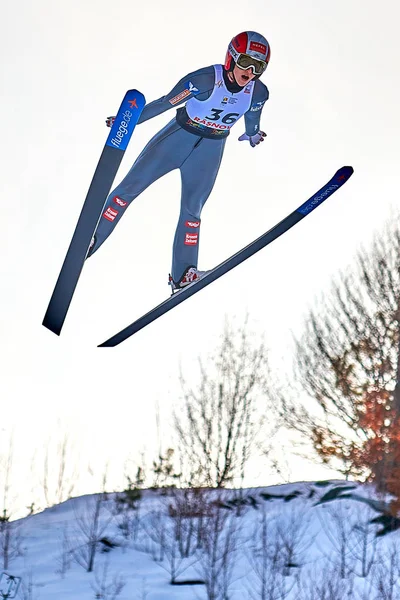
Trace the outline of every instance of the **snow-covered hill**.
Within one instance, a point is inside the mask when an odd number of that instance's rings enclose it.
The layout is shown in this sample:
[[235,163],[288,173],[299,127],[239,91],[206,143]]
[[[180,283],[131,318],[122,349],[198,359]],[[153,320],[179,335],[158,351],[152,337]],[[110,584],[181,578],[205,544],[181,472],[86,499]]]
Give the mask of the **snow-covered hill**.
[[21,582],[15,597],[25,600],[175,600],[203,599],[222,600],[342,600],[346,598],[365,600],[395,600],[400,597],[400,558],[399,521],[387,514],[387,504],[375,495],[372,488],[342,481],[288,484],[266,488],[222,491],[212,490],[145,490],[140,499],[121,493],[89,495],[69,500],[42,512],[9,524],[0,522],[0,571],[5,573],[0,580],[0,598],[12,597],[19,577]]

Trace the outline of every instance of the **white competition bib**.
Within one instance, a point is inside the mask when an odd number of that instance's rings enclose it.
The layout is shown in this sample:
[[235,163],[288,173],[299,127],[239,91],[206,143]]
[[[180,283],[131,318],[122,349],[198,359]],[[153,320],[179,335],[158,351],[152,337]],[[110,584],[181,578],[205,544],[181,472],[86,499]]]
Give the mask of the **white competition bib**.
[[222,131],[229,131],[239,118],[250,109],[254,86],[254,80],[250,81],[242,90],[236,93],[229,92],[225,85],[223,77],[223,69],[222,65],[214,65],[215,75],[215,80],[214,89],[210,97],[204,101],[199,101],[194,97],[187,101],[185,108],[189,117],[193,122],[211,129]]

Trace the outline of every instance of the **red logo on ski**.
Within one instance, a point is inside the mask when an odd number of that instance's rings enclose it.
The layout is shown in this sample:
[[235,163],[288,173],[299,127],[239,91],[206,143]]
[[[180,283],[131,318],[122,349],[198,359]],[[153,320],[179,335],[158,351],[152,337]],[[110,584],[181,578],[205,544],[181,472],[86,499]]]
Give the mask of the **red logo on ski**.
[[115,203],[122,208],[127,207],[125,206],[129,203],[126,201],[125,201],[117,196],[116,195],[113,199],[114,203]]
[[198,228],[200,225],[200,221],[186,221],[185,224],[186,227],[193,228]]
[[118,211],[110,207],[109,206],[103,214],[103,217],[110,221],[114,221],[118,214]]

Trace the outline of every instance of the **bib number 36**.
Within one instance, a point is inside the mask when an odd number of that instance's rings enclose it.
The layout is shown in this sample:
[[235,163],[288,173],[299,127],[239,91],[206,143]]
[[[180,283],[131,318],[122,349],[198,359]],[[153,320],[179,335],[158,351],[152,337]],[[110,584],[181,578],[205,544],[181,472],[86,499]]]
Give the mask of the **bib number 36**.
[[211,121],[220,121],[225,124],[227,125],[231,125],[232,124],[237,120],[240,115],[240,113],[230,113],[226,114],[221,119],[221,113],[225,112],[224,111],[223,109],[211,109],[212,116],[208,116],[205,118]]

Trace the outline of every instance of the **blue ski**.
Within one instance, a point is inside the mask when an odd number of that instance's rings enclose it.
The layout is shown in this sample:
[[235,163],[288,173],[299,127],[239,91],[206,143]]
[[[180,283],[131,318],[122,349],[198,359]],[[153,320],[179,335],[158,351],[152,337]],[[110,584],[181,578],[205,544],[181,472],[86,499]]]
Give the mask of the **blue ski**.
[[86,258],[92,237],[96,229],[109,193],[132,134],[145,104],[145,99],[142,93],[136,90],[129,90],[123,99],[101,155],[80,214],[75,230],[51,298],[42,324],[56,334],[60,334],[68,310]]
[[211,270],[199,280],[180,290],[159,305],[124,329],[98,346],[100,347],[113,347],[119,344],[173,308],[235,267],[276,239],[300,221],[341,187],[353,175],[353,168],[349,166],[344,166],[337,171],[331,180],[292,213],[268,231],[241,250]]

